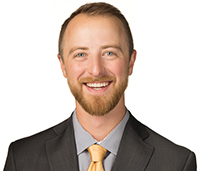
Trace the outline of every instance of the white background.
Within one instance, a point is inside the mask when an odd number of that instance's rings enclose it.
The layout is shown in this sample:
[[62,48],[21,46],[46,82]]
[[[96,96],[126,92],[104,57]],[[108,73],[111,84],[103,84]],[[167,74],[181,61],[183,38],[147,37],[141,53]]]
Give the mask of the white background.
[[[110,3],[119,8],[126,17],[132,30],[136,49],[138,53],[133,74],[130,78],[129,86],[126,92],[126,106],[137,119],[152,129],[176,143],[185,146],[195,152],[199,159],[200,153],[200,140],[199,136],[200,124],[199,120],[200,108],[200,62],[200,6],[198,0],[150,0],[106,0]],[[22,0],[14,0],[6,1],[0,0],[0,7],[0,116],[0,170],[3,168],[7,154],[8,147],[11,142],[17,139],[31,135],[50,127],[68,118],[75,107],[74,99],[69,90],[66,81],[62,75],[57,58],[57,47],[58,37],[61,25],[68,16],[81,5],[89,1],[86,0],[36,0],[32,1]]]

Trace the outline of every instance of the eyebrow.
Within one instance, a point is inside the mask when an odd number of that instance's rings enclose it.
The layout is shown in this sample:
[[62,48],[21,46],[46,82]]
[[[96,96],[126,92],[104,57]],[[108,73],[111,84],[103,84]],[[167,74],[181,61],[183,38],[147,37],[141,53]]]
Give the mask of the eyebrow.
[[[116,45],[103,45],[105,46],[101,46],[101,49],[113,48],[117,49],[122,53],[123,53],[122,48],[120,46]],[[74,46],[76,47],[72,47],[69,52],[69,55],[75,51],[78,50],[89,50],[89,48],[88,47],[84,47]]]
[[90,48],[84,47],[74,46],[76,47],[72,47],[69,52],[69,55],[75,51],[78,50],[88,50]]
[[122,48],[118,45],[104,45],[106,46],[101,46],[102,49],[113,48],[117,49],[122,53],[123,53]]

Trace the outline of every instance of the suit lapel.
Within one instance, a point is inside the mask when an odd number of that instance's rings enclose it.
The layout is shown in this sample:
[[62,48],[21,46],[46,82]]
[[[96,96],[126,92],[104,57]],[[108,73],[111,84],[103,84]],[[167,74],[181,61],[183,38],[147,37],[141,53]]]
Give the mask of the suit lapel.
[[[144,171],[148,164],[150,160],[153,153],[154,149],[153,147],[145,143],[144,139],[145,140],[149,135],[144,126],[140,123],[131,115],[127,124],[125,128],[118,152],[112,171]],[[71,117],[62,124],[54,128],[57,135],[56,137],[46,142],[46,149],[50,167],[52,171],[78,171],[78,159],[76,153],[76,146],[75,141],[72,121],[72,117]]]
[[149,135],[144,126],[141,124],[131,115],[124,131],[124,133],[121,141],[116,160],[113,167],[112,171],[144,171],[153,153],[154,149],[154,148],[144,142],[144,138],[145,140]]
[[65,124],[59,126],[54,128],[54,130],[57,134],[57,136],[53,139],[46,142],[46,146],[47,154],[51,171],[78,171],[78,161],[76,153],[76,148],[74,136],[72,120],[72,117],[70,117],[66,122]]

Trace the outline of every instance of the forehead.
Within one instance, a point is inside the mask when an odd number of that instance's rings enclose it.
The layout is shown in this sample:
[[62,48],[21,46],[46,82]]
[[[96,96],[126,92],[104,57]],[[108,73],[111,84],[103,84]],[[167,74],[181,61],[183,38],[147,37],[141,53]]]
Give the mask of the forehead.
[[79,14],[70,21],[66,29],[64,36],[64,48],[67,47],[72,46],[77,43],[81,43],[88,44],[92,42],[96,44],[109,41],[111,43],[125,43],[126,36],[124,28],[121,22],[117,17],[113,16],[105,16],[107,15],[99,16],[92,16],[85,14]]

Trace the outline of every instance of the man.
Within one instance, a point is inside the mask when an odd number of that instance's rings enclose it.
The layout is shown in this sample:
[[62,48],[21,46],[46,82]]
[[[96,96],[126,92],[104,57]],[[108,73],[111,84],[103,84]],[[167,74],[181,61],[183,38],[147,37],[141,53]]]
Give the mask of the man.
[[56,126],[30,137],[19,140],[10,145],[8,156],[4,171],[40,171],[73,171],[77,170],[84,171],[94,169],[98,170],[113,171],[121,170],[126,171],[194,171],[196,170],[196,165],[195,154],[186,148],[178,146],[154,132],[136,120],[126,108],[124,100],[124,92],[128,83],[128,78],[132,73],[134,64],[136,57],[136,51],[134,50],[132,37],[129,26],[126,20],[119,10],[109,4],[103,3],[90,3],[82,6],[73,13],[63,24],[61,29],[59,41],[59,52],[58,57],[64,77],[67,78],[68,84],[71,91],[75,98],[76,104],[76,109],[72,114],[70,118]]

